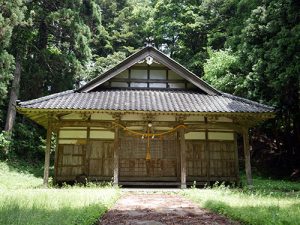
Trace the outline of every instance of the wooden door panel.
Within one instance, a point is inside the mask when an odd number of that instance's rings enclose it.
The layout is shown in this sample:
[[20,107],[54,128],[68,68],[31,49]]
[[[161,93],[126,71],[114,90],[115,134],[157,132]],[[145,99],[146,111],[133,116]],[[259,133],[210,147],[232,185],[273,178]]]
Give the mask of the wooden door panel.
[[147,140],[139,138],[131,137],[121,137],[120,160],[120,177],[139,177],[148,178],[171,177],[177,177],[177,142],[173,136],[171,140],[165,139],[166,140],[154,139],[150,139],[150,149],[151,159],[146,161],[146,152]]
[[90,146],[90,152],[88,160],[89,160],[89,176],[98,177],[112,177],[113,175],[113,156],[114,146],[113,141],[91,141]]

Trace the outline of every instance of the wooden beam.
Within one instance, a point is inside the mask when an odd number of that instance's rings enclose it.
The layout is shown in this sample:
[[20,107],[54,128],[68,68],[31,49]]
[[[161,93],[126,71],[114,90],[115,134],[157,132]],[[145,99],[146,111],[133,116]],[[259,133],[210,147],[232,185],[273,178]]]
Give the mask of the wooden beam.
[[130,79],[130,80],[126,78],[115,78],[113,79],[112,80],[112,81],[117,82],[121,82],[126,83],[130,82],[141,83],[185,83],[185,80],[183,79],[180,80],[176,79],[165,80],[163,79],[149,79],[151,78],[145,79]]
[[181,160],[181,188],[186,188],[186,150],[185,133],[185,127],[184,129],[183,127],[179,129],[180,144]]
[[43,185],[46,187],[48,187],[49,172],[50,158],[51,145],[52,129],[51,118],[48,118],[48,122],[47,133],[46,142],[45,157],[44,170]]
[[[221,122],[211,123],[207,122],[207,123],[199,121],[200,122],[186,121],[185,124],[189,130],[206,129],[227,129],[232,130],[241,131],[242,127],[241,125],[236,124],[229,122]],[[54,126],[67,127],[87,127],[85,126],[98,127],[111,128],[112,126],[112,121],[104,120],[106,121],[92,120],[88,121],[76,120],[61,120],[63,121],[56,122],[53,124]],[[148,120],[153,122],[152,123],[154,127],[173,127],[179,124],[175,121],[155,121],[154,119],[150,119]],[[123,126],[145,126],[145,121],[122,121]]]
[[249,139],[248,128],[244,128],[243,131],[243,137],[244,151],[245,163],[245,167],[247,182],[248,186],[250,186],[250,188],[253,184],[251,170],[250,152]]
[[[114,143],[114,170],[113,175],[114,173],[114,178],[113,182],[114,186],[118,186],[119,182],[119,150],[120,146],[119,139],[119,126],[115,126]],[[119,123],[119,117],[116,117],[116,123]]]
[[89,121],[75,120],[68,120],[70,121],[64,120],[66,121],[60,121],[53,124],[55,125],[59,125],[61,127],[88,127],[86,126],[100,127],[111,128],[112,126],[112,121],[93,121],[87,120]]

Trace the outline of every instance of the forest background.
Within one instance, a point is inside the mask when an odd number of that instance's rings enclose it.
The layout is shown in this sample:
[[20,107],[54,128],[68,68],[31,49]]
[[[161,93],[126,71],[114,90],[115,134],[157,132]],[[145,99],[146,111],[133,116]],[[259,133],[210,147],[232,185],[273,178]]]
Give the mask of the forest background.
[[292,0],[114,0],[0,0],[0,159],[5,160],[13,160],[22,159],[29,163],[40,165],[44,158],[45,140],[45,130],[33,122],[18,114],[15,119],[15,107],[17,99],[24,101],[62,91],[76,88],[110,68],[144,46],[147,38],[152,37],[154,46],[169,55],[219,90],[267,104],[275,107],[276,117],[252,129],[251,150],[252,161],[257,173],[273,177],[290,177],[300,173],[300,16],[300,1]]

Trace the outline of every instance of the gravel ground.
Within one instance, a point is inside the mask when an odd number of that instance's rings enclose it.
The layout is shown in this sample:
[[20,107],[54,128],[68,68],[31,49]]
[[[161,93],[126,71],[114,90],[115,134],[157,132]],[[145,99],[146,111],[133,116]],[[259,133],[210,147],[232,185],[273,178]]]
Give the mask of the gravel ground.
[[200,225],[204,224],[209,225],[215,225],[220,224],[225,225],[232,224],[236,225],[240,224],[225,217],[198,207],[197,205],[182,197],[174,194],[141,194],[139,193],[135,194],[129,193],[118,200],[115,206],[104,215],[99,221],[98,225]]

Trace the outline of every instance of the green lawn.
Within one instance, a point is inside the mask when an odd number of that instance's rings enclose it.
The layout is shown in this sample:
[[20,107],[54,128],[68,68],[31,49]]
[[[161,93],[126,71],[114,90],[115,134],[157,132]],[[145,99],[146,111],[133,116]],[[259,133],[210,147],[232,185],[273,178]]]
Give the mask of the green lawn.
[[46,225],[61,224],[59,225],[85,224],[90,225],[95,223],[99,217],[111,207],[118,198],[120,194],[120,190],[110,187],[86,187],[88,188],[80,187],[50,188],[48,189],[42,187],[42,178],[36,177],[32,174],[23,170],[19,170],[5,162],[0,162],[0,224],[7,225],[27,225]]
[[29,188],[33,188],[40,187],[42,184],[42,172],[43,174],[42,168],[40,169],[36,167],[25,166],[19,162],[11,163],[0,161],[0,190],[3,189],[12,189]]
[[200,206],[225,215],[229,217],[247,224],[264,225],[276,225],[296,225],[300,224],[300,183],[294,182],[269,180],[261,178],[254,178],[254,186],[251,190],[246,188],[242,189],[236,188],[228,188],[222,185],[218,187],[203,189],[187,189],[182,193]]
[[[13,164],[0,161],[0,224],[7,225],[13,224],[16,225],[20,224],[24,225],[57,224],[79,225],[84,224],[90,225],[94,224],[101,215],[111,207],[121,194],[119,189],[108,187],[104,188],[98,187],[77,187],[51,188],[47,189],[42,187],[42,168],[36,168],[16,163]],[[295,225],[300,224],[300,182],[294,182],[270,180],[257,177],[254,180],[254,188],[250,190],[246,188],[228,188],[222,185],[218,187],[202,189],[189,189],[179,192],[196,203],[200,206],[225,215],[246,224],[259,224],[263,225],[274,224]]]

